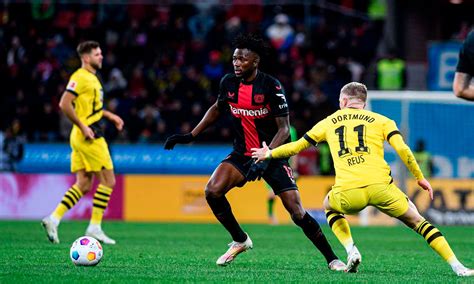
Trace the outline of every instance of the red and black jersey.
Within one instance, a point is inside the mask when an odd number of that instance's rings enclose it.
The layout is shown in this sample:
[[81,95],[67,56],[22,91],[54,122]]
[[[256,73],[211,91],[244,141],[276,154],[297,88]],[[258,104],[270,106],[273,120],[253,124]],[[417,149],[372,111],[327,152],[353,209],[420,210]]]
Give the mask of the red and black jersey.
[[280,82],[273,77],[262,72],[258,71],[256,78],[251,82],[246,82],[232,74],[228,74],[223,77],[220,83],[220,89],[218,99],[218,107],[221,112],[229,112],[231,116],[235,131],[234,150],[247,156],[251,156],[251,148],[260,148],[264,140],[269,145],[279,129],[278,128],[274,117],[279,117],[288,116],[289,112],[284,90]]

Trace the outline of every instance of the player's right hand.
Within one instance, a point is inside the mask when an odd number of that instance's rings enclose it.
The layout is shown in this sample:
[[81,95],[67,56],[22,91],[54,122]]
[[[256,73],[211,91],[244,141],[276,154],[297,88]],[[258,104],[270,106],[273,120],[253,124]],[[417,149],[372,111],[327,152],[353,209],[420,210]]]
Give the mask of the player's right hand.
[[86,140],[90,139],[94,139],[95,137],[93,130],[89,127],[87,126],[83,126],[81,129],[82,132],[86,139]]
[[256,159],[256,163],[258,163],[265,160],[270,158],[271,154],[271,151],[267,145],[265,141],[263,141],[262,146],[262,148],[251,148],[252,154],[252,158]]
[[430,196],[430,199],[433,200],[433,190],[430,184],[426,179],[422,179],[417,182],[419,186],[423,188],[423,189],[428,191]]
[[173,149],[176,144],[185,144],[193,142],[195,138],[192,134],[193,133],[188,133],[186,134],[175,134],[167,138],[164,145],[164,149],[169,150]]

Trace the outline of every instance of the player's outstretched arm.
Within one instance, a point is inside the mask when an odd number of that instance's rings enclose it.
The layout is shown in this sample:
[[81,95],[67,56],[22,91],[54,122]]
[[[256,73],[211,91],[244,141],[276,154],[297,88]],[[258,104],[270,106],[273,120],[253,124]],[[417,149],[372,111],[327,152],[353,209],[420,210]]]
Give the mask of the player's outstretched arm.
[[273,158],[287,158],[291,156],[295,155],[313,145],[307,141],[304,137],[294,142],[284,144],[274,149],[270,150],[265,143],[262,148],[251,148],[252,153],[252,157],[256,159],[257,162]]
[[103,116],[112,122],[116,126],[117,130],[121,131],[122,130],[124,125],[124,121],[117,115],[109,111],[105,110],[103,110]]
[[409,170],[417,180],[419,186],[425,190],[429,192],[430,198],[433,199],[433,191],[431,186],[429,182],[425,179],[417,162],[412,152],[408,146],[404,141],[401,135],[397,134],[392,136],[389,141],[389,142],[396,151],[399,156]]
[[453,91],[456,96],[463,99],[471,101],[474,101],[474,84],[471,83],[472,78],[469,74],[460,72],[455,72],[455,75],[453,83]]
[[60,101],[59,106],[63,113],[67,116],[69,120],[77,126],[82,132],[86,139],[94,139],[94,132],[86,125],[79,120],[73,106],[73,102],[77,96],[72,93],[68,91],[65,91],[62,96]]
[[193,142],[197,136],[211,125],[217,120],[220,115],[220,112],[216,101],[216,103],[211,106],[198,124],[190,133],[184,134],[174,134],[167,138],[164,145],[164,149],[168,150],[172,150],[176,144],[185,144]]

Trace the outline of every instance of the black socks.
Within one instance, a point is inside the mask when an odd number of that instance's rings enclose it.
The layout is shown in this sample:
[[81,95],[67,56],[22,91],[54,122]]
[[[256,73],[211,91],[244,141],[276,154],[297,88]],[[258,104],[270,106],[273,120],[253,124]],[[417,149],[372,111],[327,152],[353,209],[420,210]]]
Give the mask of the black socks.
[[306,212],[302,220],[293,219],[294,223],[300,227],[301,227],[304,233],[325,257],[328,264],[332,261],[339,258],[337,258],[332,249],[320,227],[316,220],[310,215]]
[[218,198],[206,196],[206,199],[211,209],[216,217],[219,221],[227,230],[231,235],[233,240],[237,242],[244,242],[247,238],[247,236],[238,223],[233,214],[229,203],[225,196],[219,197]]

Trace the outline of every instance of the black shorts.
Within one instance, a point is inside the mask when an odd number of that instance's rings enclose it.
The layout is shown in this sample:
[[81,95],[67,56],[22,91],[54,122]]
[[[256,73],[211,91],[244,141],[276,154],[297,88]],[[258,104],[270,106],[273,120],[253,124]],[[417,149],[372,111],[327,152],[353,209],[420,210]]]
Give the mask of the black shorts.
[[[293,173],[287,159],[272,159],[267,169],[262,177],[271,187],[275,194],[279,194],[285,191],[292,190],[297,190],[297,186],[293,177]],[[248,171],[251,163],[245,164],[252,158],[236,152],[231,152],[222,162],[230,163],[241,172],[245,178]],[[242,187],[248,181],[245,180],[237,186]]]

